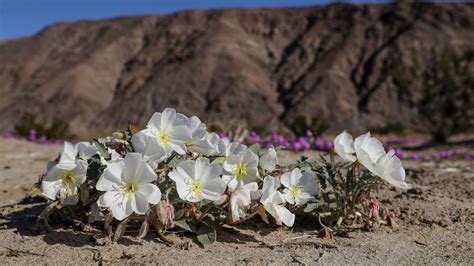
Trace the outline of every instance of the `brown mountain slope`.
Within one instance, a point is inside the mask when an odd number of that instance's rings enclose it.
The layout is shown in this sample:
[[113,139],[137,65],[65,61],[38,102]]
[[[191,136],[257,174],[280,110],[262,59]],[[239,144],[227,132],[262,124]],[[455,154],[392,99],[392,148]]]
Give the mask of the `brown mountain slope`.
[[397,67],[416,64],[420,66],[432,56],[446,48],[462,49],[474,47],[474,4],[450,4],[406,3],[390,5],[333,5],[315,8],[193,11],[180,12],[172,15],[122,18],[107,20],[59,24],[47,28],[35,36],[0,43],[0,130],[7,131],[24,111],[34,112],[45,119],[58,116],[69,121],[75,132],[121,128],[131,123],[143,126],[153,112],[171,105],[186,114],[196,114],[208,121],[226,121],[231,118],[240,120],[252,127],[278,126],[300,114],[317,117],[329,122],[334,129],[348,128],[356,130],[398,123],[409,126],[424,125],[412,106],[400,98],[392,82],[391,73]]

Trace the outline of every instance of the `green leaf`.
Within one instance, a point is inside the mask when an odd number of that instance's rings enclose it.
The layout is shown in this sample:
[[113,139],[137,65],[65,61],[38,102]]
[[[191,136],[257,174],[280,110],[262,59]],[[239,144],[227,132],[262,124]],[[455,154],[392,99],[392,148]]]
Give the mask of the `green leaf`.
[[319,208],[323,206],[325,203],[323,201],[320,201],[316,202],[308,203],[306,206],[303,210],[303,212],[307,213],[310,212],[314,211],[314,210]]
[[88,180],[94,180],[99,178],[102,174],[105,168],[104,164],[103,166],[100,160],[100,155],[96,154],[95,153],[88,161],[87,176]]
[[6,256],[9,257],[17,257],[19,256],[19,252],[15,250],[11,249],[7,249],[9,250]]
[[197,232],[197,239],[200,243],[204,245],[208,245],[212,244],[216,241],[217,233],[216,235],[216,230],[214,224],[211,223],[211,224],[204,222],[199,226],[199,228]]
[[194,224],[190,224],[185,220],[176,220],[178,221],[174,221],[174,224],[179,227],[190,232],[196,232],[196,228]]
[[133,135],[132,128],[132,127],[130,124],[127,129],[128,130],[125,130],[124,134],[125,140],[130,142]]
[[93,142],[96,146],[99,152],[104,159],[107,160],[107,161],[111,159],[111,155],[108,151],[106,147],[102,143],[97,140],[99,139],[93,139]]

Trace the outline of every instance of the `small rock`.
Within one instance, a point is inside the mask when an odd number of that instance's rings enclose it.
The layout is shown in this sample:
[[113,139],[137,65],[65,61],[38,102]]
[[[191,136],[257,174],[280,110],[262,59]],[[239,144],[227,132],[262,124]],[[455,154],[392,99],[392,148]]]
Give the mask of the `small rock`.
[[407,193],[410,194],[420,195],[424,193],[422,191],[421,189],[416,187],[417,188],[412,188],[407,190]]

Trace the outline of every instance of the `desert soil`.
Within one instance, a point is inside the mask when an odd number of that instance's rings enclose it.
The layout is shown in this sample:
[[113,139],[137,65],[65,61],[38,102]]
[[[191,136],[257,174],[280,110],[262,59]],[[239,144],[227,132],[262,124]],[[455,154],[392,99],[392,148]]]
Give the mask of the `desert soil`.
[[[423,264],[474,263],[474,166],[472,162],[462,161],[450,161],[431,163],[404,162],[408,176],[407,181],[416,187],[408,192],[395,189],[385,189],[379,192],[378,197],[397,218],[395,227],[384,226],[369,230],[360,229],[350,230],[331,239],[319,238],[314,227],[303,221],[297,221],[293,229],[283,228],[264,224],[256,218],[246,226],[240,226],[230,230],[220,230],[217,243],[204,247],[197,245],[191,236],[173,236],[181,245],[168,247],[151,236],[141,240],[129,234],[117,243],[105,246],[96,245],[92,233],[79,230],[73,226],[54,227],[54,231],[38,235],[32,230],[37,216],[45,206],[45,201],[24,198],[45,168],[46,161],[55,157],[63,147],[40,145],[21,141],[0,139],[0,255],[3,264],[69,263],[75,264],[126,263],[204,264],[286,264],[290,263],[307,264],[365,264],[369,263],[380,264],[411,263]],[[284,153],[280,154],[282,162],[292,162],[302,154]],[[310,157],[317,155],[309,152]]]

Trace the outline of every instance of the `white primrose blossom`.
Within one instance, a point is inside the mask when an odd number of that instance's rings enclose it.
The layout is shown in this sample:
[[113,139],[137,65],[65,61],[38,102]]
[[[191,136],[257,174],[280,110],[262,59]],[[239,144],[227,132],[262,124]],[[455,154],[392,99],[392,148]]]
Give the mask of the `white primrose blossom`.
[[78,195],[78,187],[86,180],[87,166],[87,162],[77,158],[77,149],[69,142],[64,142],[64,149],[62,153],[58,164],[50,165],[48,171],[42,181],[41,188],[42,193],[51,200],[55,200],[59,196],[62,205],[73,205],[77,203],[79,198]]
[[217,134],[213,133],[211,133],[210,139],[212,144],[213,144],[215,150],[213,155],[221,156],[226,157],[230,155],[237,155],[243,153],[247,148],[247,146],[238,142],[230,142],[229,138],[223,137],[225,138],[220,138]]
[[225,155],[227,157],[231,155],[238,155],[244,152],[247,148],[247,146],[238,142],[228,142],[230,141],[226,138],[224,138],[222,139],[226,147],[224,156]]
[[263,151],[263,153],[260,157],[259,162],[259,166],[263,169],[269,172],[273,172],[275,169],[278,162],[277,158],[277,154],[274,148],[272,147],[269,148]]
[[402,165],[401,160],[395,155],[395,151],[392,149],[379,161],[378,166],[384,170],[378,176],[380,177],[392,185],[399,188],[404,189],[409,189],[413,187],[405,182],[406,175],[405,170]]
[[143,159],[152,169],[156,169],[159,163],[167,158],[167,154],[165,148],[158,143],[155,138],[145,134],[138,134],[133,136],[131,140],[135,152],[141,153],[143,155]]
[[334,151],[343,159],[347,161],[354,162],[357,160],[355,153],[354,142],[353,138],[350,134],[345,131],[344,131],[338,135],[334,140]]
[[132,145],[134,142],[133,138],[138,138],[142,135],[152,136],[165,150],[168,157],[172,154],[173,151],[181,155],[185,154],[187,150],[186,145],[192,138],[190,130],[182,116],[177,116],[175,109],[167,108],[161,113],[157,112],[153,114],[147,125],[147,128],[139,132],[132,137]]
[[225,142],[221,139],[217,133],[211,132],[212,133],[208,133],[207,137],[210,144],[211,144],[212,148],[209,153],[209,155],[216,156],[224,156],[226,151],[226,146]]
[[299,206],[303,205],[314,198],[314,195],[318,194],[319,188],[316,184],[316,180],[312,175],[307,172],[301,173],[300,169],[295,168],[290,172],[288,172],[282,175],[280,179],[281,183],[285,188],[283,192],[283,195],[287,202]]
[[411,185],[405,183],[405,171],[399,158],[395,156],[395,152],[391,149],[387,154],[381,142],[375,138],[371,136],[369,132],[356,138],[354,145],[358,161],[375,175],[383,179],[392,185],[399,188],[406,189],[410,189]]
[[257,180],[259,176],[258,169],[258,156],[249,149],[245,150],[247,151],[237,155],[228,155],[223,165],[225,171],[223,179],[227,182],[235,178],[240,181],[247,183],[253,182]]
[[167,175],[176,183],[177,193],[181,199],[192,203],[199,202],[203,200],[215,201],[218,200],[225,191],[226,185],[220,177],[222,170],[221,165],[214,163],[211,164],[207,158],[201,157],[194,160],[187,160],[179,163],[175,170],[174,170]]
[[286,202],[283,196],[275,187],[275,178],[271,176],[266,176],[263,182],[262,195],[260,201],[263,205],[266,211],[272,215],[275,219],[277,224],[280,225],[282,223],[290,227],[294,225],[295,215],[282,205]]
[[134,213],[139,214],[145,214],[149,209],[149,204],[158,204],[161,199],[161,193],[158,187],[151,183],[157,179],[155,172],[142,159],[142,155],[138,153],[129,153],[124,157],[126,158],[107,162],[107,167],[102,175],[99,179],[96,185],[96,189],[100,191],[105,191],[105,194],[101,195],[98,201],[98,206],[103,207],[110,208],[115,219],[122,220]]
[[234,179],[229,182],[228,186],[228,190],[230,194],[230,199],[229,203],[231,207],[232,221],[234,222],[238,221],[242,218],[244,218],[251,202],[251,193],[258,191],[258,185],[255,181],[247,184],[245,184],[241,181]]
[[191,151],[195,153],[202,154],[206,154],[211,152],[214,147],[209,137],[209,133],[207,131],[206,126],[197,116],[193,116],[189,118],[186,117],[186,124],[191,132],[192,139],[186,143],[187,148]]
[[75,149],[77,150],[78,157],[83,160],[86,161],[92,157],[94,155],[98,153],[98,151],[97,147],[89,142],[79,142],[75,145]]

